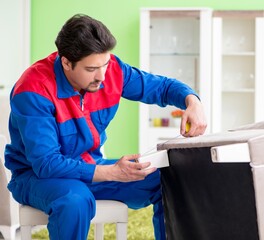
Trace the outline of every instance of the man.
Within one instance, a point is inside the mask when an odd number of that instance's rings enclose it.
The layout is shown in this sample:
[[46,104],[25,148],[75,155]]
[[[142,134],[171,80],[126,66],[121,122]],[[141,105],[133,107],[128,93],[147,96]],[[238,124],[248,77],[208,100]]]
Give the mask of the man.
[[[95,213],[95,199],[109,199],[122,201],[127,204],[129,208],[138,209],[153,204],[154,213],[153,220],[155,232],[155,238],[159,240],[165,239],[164,221],[160,186],[159,171],[155,168],[146,169],[151,163],[138,163],[134,160],[138,158],[139,154],[124,156],[117,160],[109,160],[103,159],[100,149],[106,139],[105,129],[113,118],[116,112],[121,97],[131,100],[158,104],[163,106],[168,104],[177,106],[186,109],[182,119],[181,132],[184,136],[196,136],[204,133],[206,124],[202,106],[194,91],[184,84],[176,80],[149,74],[126,64],[109,52],[115,47],[116,40],[105,26],[100,22],[85,15],[75,15],[64,24],[55,41],[58,51],[37,62],[27,69],[15,85],[10,95],[11,112],[9,126],[11,144],[6,146],[5,157],[6,165],[12,172],[12,179],[8,186],[14,197],[20,203],[30,205],[43,211],[49,215],[48,227],[50,239],[57,240],[61,239],[84,240],[87,236],[91,220]],[[186,134],[184,130],[186,122],[191,122],[191,130]]]

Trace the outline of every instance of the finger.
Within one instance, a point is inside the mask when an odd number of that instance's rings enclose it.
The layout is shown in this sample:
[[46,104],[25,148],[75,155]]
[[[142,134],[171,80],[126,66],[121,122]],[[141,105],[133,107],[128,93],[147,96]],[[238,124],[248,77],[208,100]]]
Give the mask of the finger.
[[152,167],[150,168],[149,168],[142,170],[146,175],[144,176],[146,176],[156,171],[158,169],[156,167]]
[[192,137],[201,135],[201,131],[200,126],[195,123],[191,123],[187,122],[185,126],[185,130],[184,134],[182,134],[183,136],[188,137]]
[[190,129],[187,133],[184,134],[184,136],[188,137],[192,137],[202,135],[205,131],[206,127],[207,126],[201,123],[197,124],[198,123],[192,123]]
[[181,131],[181,135],[185,136],[190,135],[191,135],[191,133],[193,130],[193,128],[191,128],[191,123],[189,122],[183,122],[182,125]]
[[130,154],[132,155],[127,155],[122,157],[120,160],[122,159],[127,161],[134,160],[138,159],[140,156],[140,154]]
[[141,165],[141,169],[144,169],[150,166],[151,164],[151,162],[146,162],[142,163],[138,163]]
[[184,116],[183,118],[182,116],[181,125],[181,135],[185,135],[190,131],[191,127],[191,122],[192,121],[188,120],[188,118]]
[[184,137],[188,136],[191,136],[192,132],[194,131],[195,125],[191,123],[191,121],[184,118],[183,120],[182,118],[181,129],[181,135],[186,136]]
[[152,164],[149,162],[140,163],[138,162],[133,162],[130,166],[135,169],[139,170],[144,169],[150,166]]
[[152,167],[150,168],[142,169],[137,171],[134,176],[135,176],[135,178],[139,179],[143,179],[150,174],[156,171],[157,169],[156,167]]

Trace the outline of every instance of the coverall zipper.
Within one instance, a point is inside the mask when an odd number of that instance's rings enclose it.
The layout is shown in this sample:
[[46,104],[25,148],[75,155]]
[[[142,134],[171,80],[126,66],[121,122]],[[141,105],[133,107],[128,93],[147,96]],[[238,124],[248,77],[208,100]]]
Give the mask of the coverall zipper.
[[80,98],[81,102],[80,100],[81,110],[84,111],[84,95],[80,94]]
[[84,98],[82,97],[81,104],[81,108],[83,112],[84,110]]

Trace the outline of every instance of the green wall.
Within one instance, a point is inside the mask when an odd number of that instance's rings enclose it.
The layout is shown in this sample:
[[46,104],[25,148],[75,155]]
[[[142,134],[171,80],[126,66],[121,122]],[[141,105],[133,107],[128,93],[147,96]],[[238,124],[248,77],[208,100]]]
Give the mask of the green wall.
[[[139,12],[141,7],[207,7],[219,10],[264,10],[264,0],[101,0],[97,1],[85,0],[31,0],[31,63],[46,56],[51,52],[56,50],[54,43],[57,34],[61,27],[68,18],[77,13],[85,13],[103,22],[111,31],[115,36],[117,40],[117,46],[114,51],[122,60],[134,66],[138,67],[139,63]],[[138,103],[130,102],[126,100],[122,100],[117,114],[115,118],[112,122],[108,130],[108,140],[105,149],[106,155],[111,158],[115,157],[118,158],[123,155],[128,154],[137,153],[138,149]]]

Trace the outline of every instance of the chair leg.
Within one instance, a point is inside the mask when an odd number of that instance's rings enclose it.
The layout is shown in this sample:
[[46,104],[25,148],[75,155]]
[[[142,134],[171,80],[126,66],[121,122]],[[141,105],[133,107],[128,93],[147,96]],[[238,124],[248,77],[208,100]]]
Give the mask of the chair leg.
[[116,240],[126,240],[127,238],[127,223],[117,223],[116,226]]
[[31,240],[31,226],[22,226],[20,227],[21,235],[21,240]]
[[94,239],[97,240],[103,240],[104,234],[104,224],[102,223],[97,223],[93,226],[95,226],[94,235]]
[[16,230],[19,226],[20,225],[4,226],[1,225],[0,228],[0,232],[1,232],[3,237],[5,238],[3,239],[14,240],[15,240],[16,236]]

